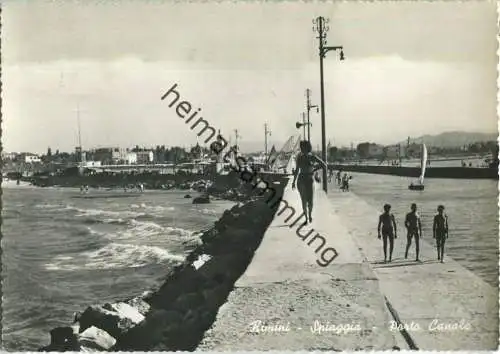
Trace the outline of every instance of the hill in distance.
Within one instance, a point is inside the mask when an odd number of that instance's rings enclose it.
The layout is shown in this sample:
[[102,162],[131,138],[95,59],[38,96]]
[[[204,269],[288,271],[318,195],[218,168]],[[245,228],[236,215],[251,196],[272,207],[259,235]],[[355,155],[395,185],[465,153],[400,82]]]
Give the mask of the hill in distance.
[[[420,137],[416,138],[410,138],[410,143],[415,143],[419,144],[423,142],[428,146],[431,146],[443,148],[459,147],[473,143],[478,142],[496,141],[498,138],[498,133],[483,133],[471,132],[453,131],[451,132],[446,132],[436,135],[424,135]],[[398,144],[406,145],[407,141],[405,139]]]
[[[474,132],[453,131],[437,134],[439,135],[430,135],[428,134],[415,138],[410,137],[410,143],[415,143],[420,144],[423,142],[429,147],[433,146],[434,147],[446,148],[459,147],[473,143],[478,142],[496,141],[498,138],[498,133],[482,133]],[[264,141],[248,141],[242,140],[240,143],[240,150],[245,153],[253,152],[264,151]],[[285,142],[283,141],[275,141],[271,139],[268,143],[268,151],[274,145],[277,150],[280,150],[283,146]],[[404,146],[408,143],[406,139],[395,144],[400,144]],[[317,150],[317,144],[313,144],[313,149]]]

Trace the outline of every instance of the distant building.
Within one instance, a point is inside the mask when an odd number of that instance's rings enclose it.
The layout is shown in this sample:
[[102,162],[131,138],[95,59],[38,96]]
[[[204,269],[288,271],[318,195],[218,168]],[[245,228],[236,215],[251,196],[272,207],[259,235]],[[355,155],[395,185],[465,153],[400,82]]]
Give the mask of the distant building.
[[112,149],[111,158],[114,164],[122,164],[127,162],[127,155],[128,157],[129,150],[124,148],[114,148]]
[[27,163],[37,163],[41,162],[41,160],[39,156],[34,154],[29,153],[25,153],[24,156],[24,162]]
[[375,158],[384,156],[384,146],[373,143],[365,142],[363,143],[358,144],[356,149],[357,153],[360,158]]
[[404,157],[406,153],[406,149],[405,146],[399,145],[391,145],[385,147],[385,157],[389,159],[397,159],[401,156],[402,157]]
[[135,153],[136,155],[136,163],[139,164],[145,164],[152,163],[154,158],[154,154],[153,151],[139,151]]
[[113,163],[113,152],[114,148],[107,147],[105,148],[97,148],[92,150],[91,153],[91,159],[94,161],[100,161],[104,165],[109,165]]
[[376,144],[369,144],[368,149],[368,156],[371,157],[379,157],[384,155],[384,146]]
[[15,153],[2,152],[2,159],[4,160],[8,160],[12,161],[17,159],[18,155],[19,154]]
[[126,164],[137,164],[137,153],[135,152],[128,152],[126,156]]

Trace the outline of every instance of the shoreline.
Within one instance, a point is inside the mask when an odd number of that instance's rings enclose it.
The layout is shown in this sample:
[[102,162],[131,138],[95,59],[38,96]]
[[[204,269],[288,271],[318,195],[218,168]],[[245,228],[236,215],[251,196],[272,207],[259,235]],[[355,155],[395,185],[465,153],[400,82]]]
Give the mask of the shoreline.
[[[62,327],[57,327],[50,331],[51,343],[38,351],[78,351],[88,349],[104,351],[129,350],[195,350],[202,338],[205,332],[213,323],[220,307],[224,304],[236,281],[243,273],[250,262],[267,228],[273,219],[276,209],[271,209],[262,198],[257,198],[247,193],[245,203],[236,205],[230,209],[225,211],[212,228],[203,231],[200,237],[202,244],[196,247],[188,254],[183,262],[168,272],[164,281],[155,289],[144,292],[141,296],[106,304],[89,306],[83,312],[76,315],[73,324]],[[278,192],[282,193],[283,184],[279,184]]]
[[[137,185],[142,184],[146,190],[177,190],[189,192],[197,192],[217,198],[232,201],[242,202],[246,201],[255,194],[256,189],[249,183],[242,179],[239,173],[233,171],[226,175],[183,174],[169,175],[163,175],[146,173],[138,174],[109,174],[111,175],[102,174],[83,176],[56,176],[34,177],[23,177],[20,181],[36,187],[45,188],[49,187],[68,188],[79,188],[84,185],[88,186],[90,190],[107,190],[115,192],[123,192],[132,194],[132,191],[137,190]],[[265,176],[265,181],[270,184],[281,181],[287,176],[283,174],[259,173],[260,176]],[[128,190],[124,191],[125,186]]]

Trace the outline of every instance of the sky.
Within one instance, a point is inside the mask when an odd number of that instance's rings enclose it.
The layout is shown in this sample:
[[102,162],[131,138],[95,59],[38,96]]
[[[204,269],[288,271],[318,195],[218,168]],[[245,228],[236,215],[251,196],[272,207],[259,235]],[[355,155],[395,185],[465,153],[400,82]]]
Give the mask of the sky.
[[[197,142],[196,135],[161,97],[175,83],[182,99],[201,109],[200,114],[229,141],[238,129],[242,148],[263,149],[264,123],[270,127],[269,144],[281,145],[290,135],[299,133],[295,126],[305,108],[305,88],[311,88],[313,105],[320,103],[318,40],[311,20],[321,15],[329,19],[328,45],[343,45],[346,61],[338,61],[338,53],[329,52],[324,60],[326,129],[327,140],[340,147],[369,140],[387,144],[413,137],[447,131],[496,132],[497,7],[493,1],[394,2],[390,1],[368,2],[196,2],[184,3],[161,1],[79,1],[5,0],[2,10],[3,147],[5,151],[46,152],[49,145],[53,150],[72,151],[78,144],[77,116],[80,116],[81,140],[84,148],[144,145],[189,146]],[[311,110],[311,139],[314,147],[321,143],[320,115]]]

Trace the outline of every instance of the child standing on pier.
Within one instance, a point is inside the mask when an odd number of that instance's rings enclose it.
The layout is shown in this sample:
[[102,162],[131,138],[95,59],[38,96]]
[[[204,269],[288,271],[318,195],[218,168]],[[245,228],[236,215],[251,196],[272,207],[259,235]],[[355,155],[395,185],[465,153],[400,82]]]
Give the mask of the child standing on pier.
[[435,215],[433,225],[433,236],[436,240],[437,252],[438,256],[438,260],[441,260],[441,263],[444,263],[444,249],[445,241],[448,237],[448,222],[447,215],[443,213],[444,211],[444,205],[439,205],[437,209],[438,213]]
[[378,233],[378,239],[381,239],[381,233],[383,237],[384,264],[387,260],[387,239],[389,239],[389,247],[390,245],[389,254],[389,262],[393,261],[392,260],[392,256],[394,245],[394,241],[397,237],[397,230],[394,215],[390,213],[391,205],[385,203],[384,208],[384,213],[380,215],[377,229]]

